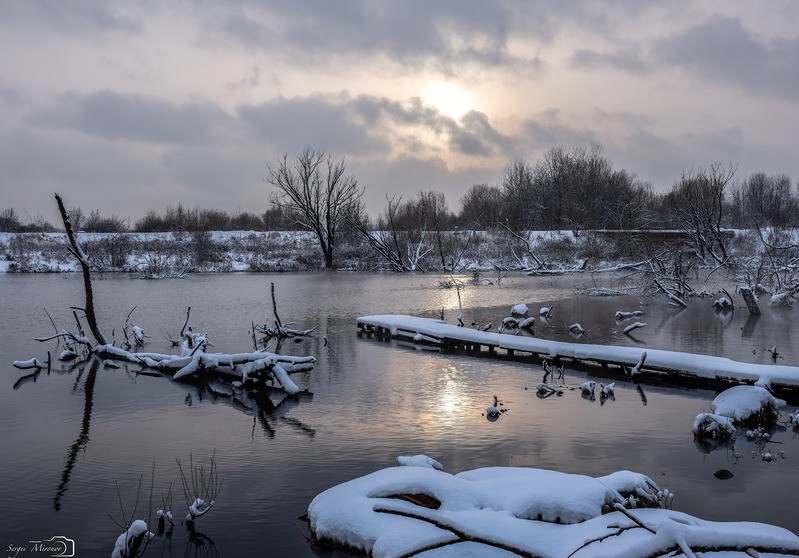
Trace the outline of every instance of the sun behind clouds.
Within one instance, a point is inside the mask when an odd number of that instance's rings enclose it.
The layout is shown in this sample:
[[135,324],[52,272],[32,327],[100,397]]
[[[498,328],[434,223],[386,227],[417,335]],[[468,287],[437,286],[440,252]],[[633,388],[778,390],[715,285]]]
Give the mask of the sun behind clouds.
[[457,120],[474,108],[475,102],[475,96],[468,90],[459,84],[447,81],[436,80],[427,82],[423,87],[421,93],[421,97],[424,102],[435,107],[441,113]]

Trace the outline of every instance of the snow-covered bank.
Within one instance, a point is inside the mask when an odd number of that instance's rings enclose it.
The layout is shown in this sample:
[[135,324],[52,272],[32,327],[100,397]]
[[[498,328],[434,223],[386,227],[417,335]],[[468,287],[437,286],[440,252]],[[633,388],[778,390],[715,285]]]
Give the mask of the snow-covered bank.
[[[569,343],[550,340],[480,331],[448,324],[440,320],[402,315],[375,315],[356,318],[356,323],[362,328],[380,329],[396,337],[422,342],[432,340],[440,344],[465,344],[485,346],[512,352],[518,351],[536,354],[552,359],[567,358],[584,362],[605,363],[634,367],[641,359],[643,350],[632,347]],[[794,366],[749,364],[720,357],[653,349],[647,349],[645,362],[642,369],[647,371],[738,383],[753,383],[761,386],[799,388],[799,367]]]
[[[312,233],[304,231],[197,231],[196,232],[106,233],[79,232],[78,236],[96,271],[158,274],[167,271],[215,272],[238,271],[299,271],[323,269],[324,263],[317,241]],[[502,229],[493,231],[461,230],[442,232],[440,244],[429,234],[423,245],[416,246],[419,256],[409,268],[419,271],[455,272],[480,271],[501,276],[509,270],[524,270],[534,274],[554,274],[623,268],[645,256],[631,252],[622,231],[585,231],[578,238],[570,231],[531,231],[517,237]],[[73,262],[67,250],[64,233],[0,233],[0,272],[75,272]],[[344,233],[337,243],[336,264],[337,269],[370,270],[393,270],[392,266],[360,236]],[[665,240],[680,242],[680,233],[672,231]],[[651,233],[662,242],[663,230]]]
[[422,555],[436,558],[469,556],[492,557],[522,556],[531,557],[656,557],[680,549],[687,557],[701,551],[704,556],[721,555],[731,550],[799,554],[799,537],[783,528],[757,523],[714,523],[668,509],[673,497],[644,475],[624,470],[598,478],[530,468],[493,467],[453,474],[428,467],[386,468],[328,489],[314,498],[307,511],[315,538],[331,541],[368,553],[376,558]]

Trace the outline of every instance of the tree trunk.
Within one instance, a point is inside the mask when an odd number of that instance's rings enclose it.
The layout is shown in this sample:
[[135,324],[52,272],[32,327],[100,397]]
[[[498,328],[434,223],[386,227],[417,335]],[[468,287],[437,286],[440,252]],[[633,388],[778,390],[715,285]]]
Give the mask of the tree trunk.
[[73,230],[62,200],[59,194],[55,194],[58,207],[73,254],[78,260],[81,267],[83,278],[85,294],[85,306],[84,311],[91,331],[97,342],[103,345],[107,344],[105,337],[99,330],[94,309],[93,292],[89,265],[87,257],[78,244]]

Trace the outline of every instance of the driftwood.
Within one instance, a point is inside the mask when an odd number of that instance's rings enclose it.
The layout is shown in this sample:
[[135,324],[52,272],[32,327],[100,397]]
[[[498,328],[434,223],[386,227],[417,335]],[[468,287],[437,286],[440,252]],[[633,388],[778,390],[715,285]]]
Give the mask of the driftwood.
[[278,340],[289,337],[303,337],[308,335],[314,331],[318,326],[305,330],[298,330],[290,327],[290,323],[284,324],[278,314],[277,307],[274,283],[271,283],[271,295],[274,318],[274,327],[267,324],[262,325],[253,324],[253,331],[260,333],[268,339],[277,338]]
[[761,311],[758,303],[757,298],[751,288],[747,286],[739,287],[739,292],[740,292],[749,311],[753,315],[760,315]]
[[[53,324],[56,334],[36,339],[43,342],[55,339],[68,342],[69,358],[78,358],[76,348],[80,347],[87,358],[93,355],[112,361],[126,361],[171,374],[173,379],[186,381],[209,374],[234,383],[266,382],[279,385],[288,395],[298,395],[303,391],[288,377],[291,372],[311,370],[316,359],[312,356],[300,357],[283,356],[259,351],[238,354],[208,353],[207,349],[211,346],[207,334],[194,332],[188,324],[191,307],[187,312],[186,319],[181,330],[182,341],[170,340],[173,345],[180,345],[180,354],[171,354],[131,352],[131,336],[137,348],[143,344],[146,337],[141,329],[135,326],[132,335],[128,333],[129,318],[133,310],[128,315],[123,329],[126,348],[117,347],[106,339],[97,323],[89,262],[89,258],[80,246],[72,228],[61,197],[56,193],[56,199],[70,245],[70,250],[80,264],[83,274],[86,303],[84,308],[72,308],[78,332],[60,331]],[[18,368],[42,369],[45,365],[36,359],[14,362]],[[77,309],[83,312],[94,340],[90,339],[84,332]],[[277,316],[275,304],[275,314],[281,329],[285,329]],[[47,367],[51,363],[48,357]]]
[[687,305],[684,300],[677,296],[673,293],[666,289],[664,285],[663,285],[657,278],[653,279],[654,283],[674,304],[687,309]]

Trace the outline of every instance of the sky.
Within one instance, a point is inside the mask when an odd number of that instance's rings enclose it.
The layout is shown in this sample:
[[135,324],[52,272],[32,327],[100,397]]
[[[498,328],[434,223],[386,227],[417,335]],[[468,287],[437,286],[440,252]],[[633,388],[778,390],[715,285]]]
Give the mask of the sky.
[[353,0],[135,0],[5,0],[0,3],[0,209],[14,207],[25,219],[40,215],[57,222],[53,192],[62,193],[67,204],[131,219],[178,204],[262,213],[268,206],[267,169],[285,153],[291,157],[307,145],[342,160],[363,188],[367,211],[375,217],[385,207],[387,194],[408,197],[421,190],[442,190],[454,212],[470,184],[499,184],[504,166],[520,157],[534,164],[551,146],[584,147],[598,141],[615,167],[630,171],[666,192],[682,173],[718,162],[737,165],[736,180],[759,171],[799,178],[799,3],[794,1],[616,0],[599,1]]

